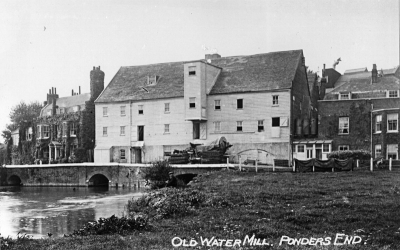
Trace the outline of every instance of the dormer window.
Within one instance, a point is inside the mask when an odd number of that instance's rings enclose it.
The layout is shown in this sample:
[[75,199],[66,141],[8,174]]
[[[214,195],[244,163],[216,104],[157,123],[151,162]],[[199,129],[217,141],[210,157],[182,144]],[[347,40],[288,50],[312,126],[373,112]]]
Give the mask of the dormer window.
[[153,76],[148,76],[147,82],[147,86],[157,85],[156,84],[159,78],[159,76],[155,75]]
[[390,98],[392,98],[399,97],[398,92],[398,90],[389,90],[387,93],[387,97]]
[[189,66],[188,68],[189,76],[195,76],[196,74],[196,66]]

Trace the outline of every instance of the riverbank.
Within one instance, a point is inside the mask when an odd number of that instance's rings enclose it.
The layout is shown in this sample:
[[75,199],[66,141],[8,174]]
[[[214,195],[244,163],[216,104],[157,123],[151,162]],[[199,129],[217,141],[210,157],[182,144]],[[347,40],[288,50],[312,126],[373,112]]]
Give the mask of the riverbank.
[[[364,169],[352,172],[306,173],[248,173],[226,170],[204,175],[190,188],[200,191],[218,202],[214,204],[201,205],[190,215],[152,221],[150,229],[123,236],[116,235],[45,239],[41,240],[19,240],[11,249],[217,249],[230,249],[236,243],[235,248],[254,249],[396,249],[400,242],[400,211],[397,206],[400,202],[400,171],[381,171],[372,173]],[[180,247],[174,248],[173,244]]]

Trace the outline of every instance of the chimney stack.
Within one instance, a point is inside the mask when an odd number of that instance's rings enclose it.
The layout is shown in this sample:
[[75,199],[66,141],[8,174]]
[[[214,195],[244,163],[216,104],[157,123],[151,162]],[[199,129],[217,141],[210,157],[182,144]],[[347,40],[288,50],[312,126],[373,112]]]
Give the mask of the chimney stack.
[[81,93],[81,86],[79,86],[79,96]]
[[376,64],[373,64],[372,74],[371,78],[372,77],[371,83],[377,83],[378,74]]

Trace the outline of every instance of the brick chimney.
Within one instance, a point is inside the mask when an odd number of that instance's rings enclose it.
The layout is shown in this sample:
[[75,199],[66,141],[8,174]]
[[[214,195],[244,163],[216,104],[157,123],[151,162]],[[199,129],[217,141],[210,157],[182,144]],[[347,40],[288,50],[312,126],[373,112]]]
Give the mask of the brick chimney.
[[105,76],[104,72],[100,70],[100,66],[96,67],[98,68],[95,67],[94,66],[92,71],[90,71],[90,87],[91,99],[95,100],[100,94],[104,89],[104,76]]
[[56,88],[52,87],[53,88],[49,89],[49,94],[47,94],[47,104],[51,104],[53,101],[54,100],[59,98],[59,97],[56,93]]
[[372,72],[372,76],[371,83],[377,83],[378,74],[376,64],[373,64],[373,68],[371,72]]

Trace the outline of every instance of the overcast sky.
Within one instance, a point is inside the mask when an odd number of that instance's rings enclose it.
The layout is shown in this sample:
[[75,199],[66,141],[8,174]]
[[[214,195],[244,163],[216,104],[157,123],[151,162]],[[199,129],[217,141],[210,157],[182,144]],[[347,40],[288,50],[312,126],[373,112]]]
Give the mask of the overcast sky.
[[262,0],[249,1],[239,0],[125,1],[98,0],[94,1],[76,0],[51,1],[3,0],[0,3],[0,132],[9,122],[9,113],[12,107],[20,102],[45,101],[49,88],[55,87],[60,97],[69,96],[73,88],[77,92],[80,85],[83,93],[91,91],[89,74],[93,66],[100,66],[105,73],[105,86],[109,83],[120,67],[178,61],[202,59],[207,51],[202,50],[203,45],[218,52],[222,56],[248,55],[278,51],[302,49],[306,59],[306,63],[312,70],[321,72],[324,63],[331,68],[335,59],[341,57],[342,61],[336,68],[341,74],[347,69],[366,67],[370,70],[375,62],[378,69],[392,68],[399,65],[399,0]]

